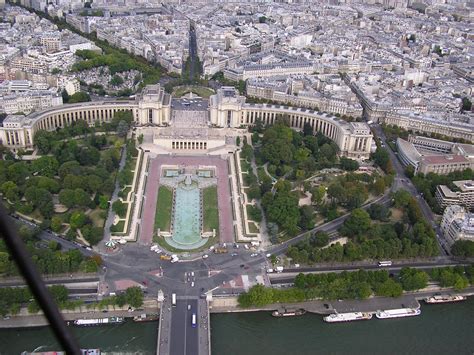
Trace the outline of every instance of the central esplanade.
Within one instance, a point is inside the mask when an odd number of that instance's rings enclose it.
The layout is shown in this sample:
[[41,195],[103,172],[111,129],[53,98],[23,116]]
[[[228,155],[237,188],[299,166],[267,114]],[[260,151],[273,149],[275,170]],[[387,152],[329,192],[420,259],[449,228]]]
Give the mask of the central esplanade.
[[[170,140],[169,151],[204,152],[212,147],[212,137],[223,136],[228,129],[237,128],[245,128],[254,124],[259,118],[264,125],[271,125],[281,118],[286,118],[294,129],[301,129],[308,123],[315,133],[320,132],[337,143],[340,150],[340,155],[356,159],[369,159],[372,141],[372,135],[367,124],[358,122],[349,123],[332,115],[301,108],[261,104],[251,104],[232,87],[223,87],[208,100],[200,99],[196,105],[196,100],[174,99],[158,84],[148,86],[133,100],[109,100],[75,104],[68,104],[33,113],[27,116],[19,115],[11,115],[6,118],[0,128],[0,140],[3,145],[11,149],[28,149],[33,147],[34,135],[39,130],[55,130],[69,125],[78,120],[84,120],[91,126],[110,121],[116,112],[127,110],[132,112],[135,125],[141,127],[154,127],[158,132],[165,131],[157,134],[160,140]],[[199,120],[201,127],[204,122],[208,125],[207,131],[208,139],[204,136],[195,137],[183,142],[178,140],[183,137],[182,131],[191,128],[193,120]]]

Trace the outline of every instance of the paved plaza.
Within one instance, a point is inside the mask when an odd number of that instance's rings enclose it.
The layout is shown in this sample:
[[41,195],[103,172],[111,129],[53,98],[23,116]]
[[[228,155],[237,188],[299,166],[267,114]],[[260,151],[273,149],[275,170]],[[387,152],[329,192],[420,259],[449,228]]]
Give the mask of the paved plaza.
[[231,207],[231,196],[229,182],[229,175],[227,161],[216,157],[180,157],[160,155],[154,158],[151,158],[149,166],[141,222],[141,230],[138,242],[144,245],[149,245],[153,241],[156,207],[161,176],[161,166],[172,165],[183,167],[187,167],[191,166],[198,167],[215,167],[216,171],[217,187],[219,214],[219,236],[222,243],[230,243],[234,241],[233,230],[233,223]]

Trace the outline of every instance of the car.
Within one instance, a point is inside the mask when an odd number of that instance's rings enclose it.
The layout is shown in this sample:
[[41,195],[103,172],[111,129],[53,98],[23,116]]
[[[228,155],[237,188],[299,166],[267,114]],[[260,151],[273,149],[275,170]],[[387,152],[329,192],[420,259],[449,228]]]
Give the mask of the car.
[[294,264],[295,268],[299,268],[300,266],[300,264],[295,264],[295,266]]
[[192,271],[191,274],[191,276],[195,277],[194,276],[194,271]]
[[210,256],[208,254],[204,254],[202,257],[204,259],[206,259]]
[[244,244],[244,248],[247,250],[249,250],[249,248],[248,244]]
[[187,309],[190,310],[191,309],[191,305],[189,304],[188,303]]
[[259,255],[257,253],[253,253],[252,252],[251,257],[255,257]]
[[269,253],[265,255],[267,256],[265,257],[270,258],[271,256],[271,254]]
[[233,257],[237,256],[239,254],[237,253],[234,252],[234,253],[229,254]]
[[242,264],[241,263],[240,268],[244,268],[245,266],[246,265]]
[[324,306],[326,309],[329,309],[329,304],[325,303]]
[[193,282],[195,281],[191,282],[191,287],[194,287],[195,283]]

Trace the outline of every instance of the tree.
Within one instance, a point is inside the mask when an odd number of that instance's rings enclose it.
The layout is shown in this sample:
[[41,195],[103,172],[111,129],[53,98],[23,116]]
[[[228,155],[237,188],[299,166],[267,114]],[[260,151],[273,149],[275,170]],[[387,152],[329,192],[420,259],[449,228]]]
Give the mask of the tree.
[[91,204],[91,200],[88,193],[87,193],[82,189],[78,188],[74,190],[74,198],[75,204],[79,206],[86,207],[90,205]]
[[143,293],[140,287],[136,286],[135,287],[131,287],[126,290],[125,293],[126,298],[129,305],[134,308],[138,308],[142,306],[143,304]]
[[392,279],[388,279],[382,283],[378,283],[375,289],[376,296],[393,297],[399,297],[402,295],[403,291],[402,286],[398,283],[396,282]]
[[78,229],[80,228],[86,223],[87,219],[86,215],[82,212],[81,211],[77,211],[73,213],[72,214],[69,221],[72,230],[73,229]]
[[381,177],[377,177],[373,185],[373,190],[375,194],[380,195],[384,193],[386,188],[385,180]]
[[20,193],[18,186],[12,181],[6,181],[1,185],[0,190],[6,199],[7,199],[11,202],[15,202],[20,199],[19,198],[19,191]]
[[361,209],[354,209],[349,217],[344,223],[343,227],[341,229],[342,233],[347,236],[359,236],[368,231],[371,225],[371,221],[370,216],[365,210]]
[[94,227],[90,224],[86,224],[81,228],[81,232],[83,236],[89,244],[94,245],[95,245],[101,241],[103,237],[103,229],[98,227]]
[[122,77],[116,74],[111,78],[110,83],[110,84],[114,86],[118,86],[122,85],[124,81]]
[[273,302],[273,290],[262,285],[258,284],[250,288],[248,292],[240,295],[238,299],[239,305],[242,307],[248,307],[253,306],[260,307],[269,304]]
[[64,189],[60,191],[58,198],[59,198],[59,202],[68,208],[70,208],[74,207],[75,203],[75,194],[74,190],[70,189]]
[[61,218],[57,217],[58,216],[53,216],[51,220],[51,227],[52,231],[57,232],[59,232],[62,226],[62,222]]
[[256,200],[260,199],[261,195],[260,187],[255,183],[256,184],[252,184],[248,190],[247,195],[247,196],[249,200],[258,199]]
[[474,257],[474,241],[466,240],[458,240],[451,246],[451,251],[454,256],[465,257]]
[[126,216],[127,208],[127,204],[122,203],[119,199],[112,204],[112,209],[117,215],[121,217],[125,217]]
[[385,148],[377,147],[376,151],[373,155],[372,157],[377,165],[381,167],[387,174],[392,173],[393,168],[391,166],[390,157],[388,152]]
[[[69,101],[70,96],[69,95],[66,89],[63,89],[61,93],[62,99],[63,99],[63,103],[68,103]],[[36,141],[36,136],[35,139]]]
[[86,102],[91,101],[91,99],[88,93],[84,92],[77,92],[75,93],[69,97],[69,99],[68,103],[73,103]]
[[341,157],[340,160],[340,165],[343,170],[350,171],[354,171],[358,169],[359,169],[359,163],[355,160],[344,157]]
[[311,190],[311,199],[312,203],[318,206],[321,205],[321,204],[326,193],[326,189],[325,186],[321,185],[312,189]]
[[32,171],[37,173],[42,176],[50,177],[51,178],[55,176],[58,170],[59,166],[59,164],[56,158],[49,156],[43,156],[38,159],[32,161],[31,166]]
[[383,205],[379,204],[373,204],[369,207],[368,212],[371,218],[375,220],[379,220],[384,222],[388,221],[389,217],[391,213],[389,209]]
[[467,97],[463,97],[462,100],[462,106],[461,110],[464,111],[471,111],[472,107],[472,103],[470,99]]
[[109,201],[107,197],[108,196],[100,195],[99,200],[99,208],[104,210],[108,209],[108,205]]
[[308,230],[313,228],[314,226],[314,211],[312,207],[307,205],[303,205],[305,206],[300,207],[300,219],[298,225],[303,229]]
[[426,272],[411,268],[405,267],[400,270],[400,278],[403,289],[408,291],[417,290],[421,289],[426,288],[428,281],[428,275]]
[[124,137],[126,136],[129,129],[127,122],[123,120],[121,120],[118,125],[117,128],[117,135],[120,137]]
[[305,122],[303,128],[303,135],[306,136],[312,136],[313,134],[313,127],[307,122]]
[[323,247],[327,245],[329,241],[329,236],[327,232],[322,231],[316,233],[312,236],[311,237],[309,241],[312,246],[319,247]]

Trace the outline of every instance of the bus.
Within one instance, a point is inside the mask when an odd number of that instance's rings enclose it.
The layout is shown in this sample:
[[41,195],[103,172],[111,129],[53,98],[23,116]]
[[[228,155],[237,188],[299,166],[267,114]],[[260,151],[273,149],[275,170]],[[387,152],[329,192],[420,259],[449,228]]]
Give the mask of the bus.
[[390,266],[392,265],[392,261],[379,261],[378,264],[379,267]]
[[197,324],[197,320],[196,313],[193,313],[192,316],[191,323],[193,328],[195,328]]
[[172,306],[175,307],[176,307],[176,295],[174,292],[172,295]]

